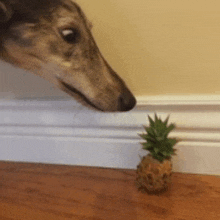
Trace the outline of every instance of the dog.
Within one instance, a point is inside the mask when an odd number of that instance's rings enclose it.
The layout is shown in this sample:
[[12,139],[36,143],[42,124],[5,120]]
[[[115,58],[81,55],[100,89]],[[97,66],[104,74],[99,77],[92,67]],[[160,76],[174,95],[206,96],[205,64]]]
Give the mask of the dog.
[[103,57],[98,48],[91,32],[91,24],[86,17],[79,5],[71,0],[0,0],[0,59],[18,67],[32,72],[40,76],[49,81],[59,88],[75,98],[98,110],[106,112],[122,112],[131,110],[136,105],[136,100],[134,96],[127,87],[123,80],[120,78]]

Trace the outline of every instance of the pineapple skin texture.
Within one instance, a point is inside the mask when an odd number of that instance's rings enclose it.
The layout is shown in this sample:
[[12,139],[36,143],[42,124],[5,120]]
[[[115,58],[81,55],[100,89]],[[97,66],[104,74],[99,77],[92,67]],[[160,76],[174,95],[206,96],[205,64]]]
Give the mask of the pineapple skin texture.
[[172,168],[172,164],[171,159],[165,159],[162,163],[157,160],[153,158],[151,154],[146,155],[148,156],[143,157],[140,163],[137,168],[137,185],[139,189],[147,192],[152,193],[160,192],[166,190],[171,182]]

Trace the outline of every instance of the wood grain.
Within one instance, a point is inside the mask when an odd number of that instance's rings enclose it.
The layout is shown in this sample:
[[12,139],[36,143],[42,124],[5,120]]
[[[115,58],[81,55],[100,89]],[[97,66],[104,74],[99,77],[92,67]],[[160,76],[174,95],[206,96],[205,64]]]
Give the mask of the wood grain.
[[137,190],[135,183],[136,174],[134,170],[123,170],[82,167],[50,165],[21,163],[16,163],[0,162],[0,220],[67,220],[71,219],[82,220],[158,220],[162,219],[177,220],[196,220],[194,219],[215,220],[220,219],[220,177],[216,176],[208,176],[174,173],[172,177],[172,185],[168,191],[157,195],[148,195]]

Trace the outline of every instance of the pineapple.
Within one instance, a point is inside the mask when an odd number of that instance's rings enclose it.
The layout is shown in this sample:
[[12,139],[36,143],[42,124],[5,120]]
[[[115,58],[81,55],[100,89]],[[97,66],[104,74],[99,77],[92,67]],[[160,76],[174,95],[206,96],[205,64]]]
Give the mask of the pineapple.
[[175,153],[174,145],[178,142],[176,138],[168,138],[168,134],[174,129],[175,129],[175,125],[173,124],[168,125],[169,115],[163,122],[155,113],[155,121],[149,115],[148,117],[150,124],[149,128],[144,126],[147,133],[139,135],[147,142],[142,143],[144,149],[151,153],[143,157],[140,163],[137,168],[137,183],[139,188],[145,191],[154,193],[162,191],[168,188],[169,184],[171,181],[172,168],[171,155],[174,155]]

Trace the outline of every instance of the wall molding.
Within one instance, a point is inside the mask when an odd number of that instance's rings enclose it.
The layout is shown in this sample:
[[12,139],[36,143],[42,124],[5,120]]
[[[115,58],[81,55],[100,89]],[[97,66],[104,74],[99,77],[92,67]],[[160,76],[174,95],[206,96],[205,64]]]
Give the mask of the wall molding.
[[62,164],[81,165],[98,166],[122,168],[136,168],[141,156],[145,154],[141,149],[141,140],[137,134],[143,132],[143,124],[147,125],[146,118],[148,114],[153,115],[155,111],[163,118],[170,114],[170,122],[175,122],[177,126],[175,132],[171,133],[171,136],[183,139],[177,146],[178,154],[173,158],[174,171],[181,172],[211,174],[220,174],[220,163],[219,159],[220,151],[220,96],[200,96],[147,96],[137,97],[138,101],[137,107],[129,113],[102,113],[89,110],[72,100],[4,100],[0,101],[0,160],[19,161]]

